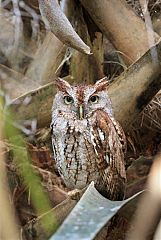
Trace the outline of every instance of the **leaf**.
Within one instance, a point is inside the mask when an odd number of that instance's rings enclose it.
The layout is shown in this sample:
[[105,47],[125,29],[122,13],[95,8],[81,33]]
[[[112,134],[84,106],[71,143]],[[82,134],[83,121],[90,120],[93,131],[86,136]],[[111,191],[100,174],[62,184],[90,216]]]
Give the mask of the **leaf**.
[[64,43],[70,46],[79,51],[89,55],[90,54],[90,47],[85,44],[79,36],[74,30],[72,26],[67,18],[61,10],[59,5],[56,0],[39,0],[39,5],[41,14],[43,19],[45,23],[51,30],[58,39]]
[[129,202],[129,203],[138,196],[141,192],[138,193],[133,196],[132,197],[122,201],[112,201],[105,198],[96,190],[94,186],[94,182],[92,182],[80,200],[71,212],[57,231],[50,239],[51,240],[75,239],[82,239],[89,240],[93,239],[96,235],[109,220],[126,204]]

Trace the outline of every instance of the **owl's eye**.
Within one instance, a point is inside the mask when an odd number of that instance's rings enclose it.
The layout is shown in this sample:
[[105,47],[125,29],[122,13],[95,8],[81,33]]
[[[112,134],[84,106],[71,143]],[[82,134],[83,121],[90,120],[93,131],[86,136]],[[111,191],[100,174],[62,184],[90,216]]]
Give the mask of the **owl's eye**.
[[98,103],[99,99],[99,96],[98,95],[94,95],[90,97],[89,101],[92,103]]
[[73,98],[72,97],[68,95],[69,96],[64,96],[64,103],[68,105],[72,103],[73,103]]

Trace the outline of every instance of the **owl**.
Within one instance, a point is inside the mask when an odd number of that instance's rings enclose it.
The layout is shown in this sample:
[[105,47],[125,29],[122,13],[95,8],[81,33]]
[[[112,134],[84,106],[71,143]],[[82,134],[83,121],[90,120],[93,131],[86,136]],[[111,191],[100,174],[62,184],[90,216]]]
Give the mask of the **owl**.
[[104,196],[112,200],[121,200],[124,195],[126,179],[124,156],[126,149],[126,140],[123,130],[119,124],[114,118],[110,100],[107,93],[107,89],[108,83],[107,78],[103,78],[92,85],[82,85],[72,86],[65,80],[58,78],[55,82],[58,90],[53,102],[52,113],[51,131],[52,133],[52,143],[55,161],[59,172],[67,187],[71,189],[81,189],[87,186],[92,181],[94,181],[96,189]]

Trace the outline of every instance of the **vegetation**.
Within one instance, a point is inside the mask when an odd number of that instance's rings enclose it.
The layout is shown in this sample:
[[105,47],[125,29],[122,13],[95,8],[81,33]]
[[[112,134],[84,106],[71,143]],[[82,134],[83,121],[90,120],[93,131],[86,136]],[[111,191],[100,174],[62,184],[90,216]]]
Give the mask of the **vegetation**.
[[[161,44],[160,40],[161,30],[161,1],[155,0],[112,0],[92,1],[76,0],[60,0],[58,5],[56,1],[27,0],[23,1],[15,0],[0,0],[0,7],[0,211],[4,217],[0,221],[0,239],[48,239],[54,232],[77,203],[85,190],[79,193],[79,197],[70,197],[69,190],[64,184],[58,173],[55,165],[51,148],[50,125],[52,103],[55,92],[54,79],[59,76],[72,83],[92,83],[107,75],[109,80],[109,91],[115,115],[124,128],[127,137],[128,149],[126,158],[127,178],[127,184],[126,199],[147,187],[151,190],[151,194],[147,194],[141,201],[137,210],[136,219],[132,217],[135,211],[138,198],[134,199],[113,218],[110,227],[101,227],[95,239],[153,239],[157,240],[161,230],[159,222],[161,214],[160,207],[158,203],[160,201],[161,157],[158,153],[161,149],[161,72],[160,64],[161,58]],[[151,204],[149,211],[152,221],[148,221],[146,213],[149,200]],[[151,170],[150,177],[147,176]]]

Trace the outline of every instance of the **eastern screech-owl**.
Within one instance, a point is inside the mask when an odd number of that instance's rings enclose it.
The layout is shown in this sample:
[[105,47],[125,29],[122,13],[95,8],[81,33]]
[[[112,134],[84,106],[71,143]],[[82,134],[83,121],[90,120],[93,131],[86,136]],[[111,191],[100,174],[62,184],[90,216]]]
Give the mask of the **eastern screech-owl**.
[[109,97],[106,90],[108,85],[107,78],[104,78],[98,81],[93,85],[84,85],[72,86],[64,80],[59,78],[56,82],[58,90],[53,103],[52,114],[52,121],[51,125],[52,131],[52,142],[55,160],[60,174],[62,177],[67,187],[71,189],[81,189],[88,185],[93,180],[97,189],[101,193],[106,197],[113,200],[121,200],[124,195],[126,177],[124,161],[124,154],[126,147],[126,142],[124,133],[120,125],[114,118]]

